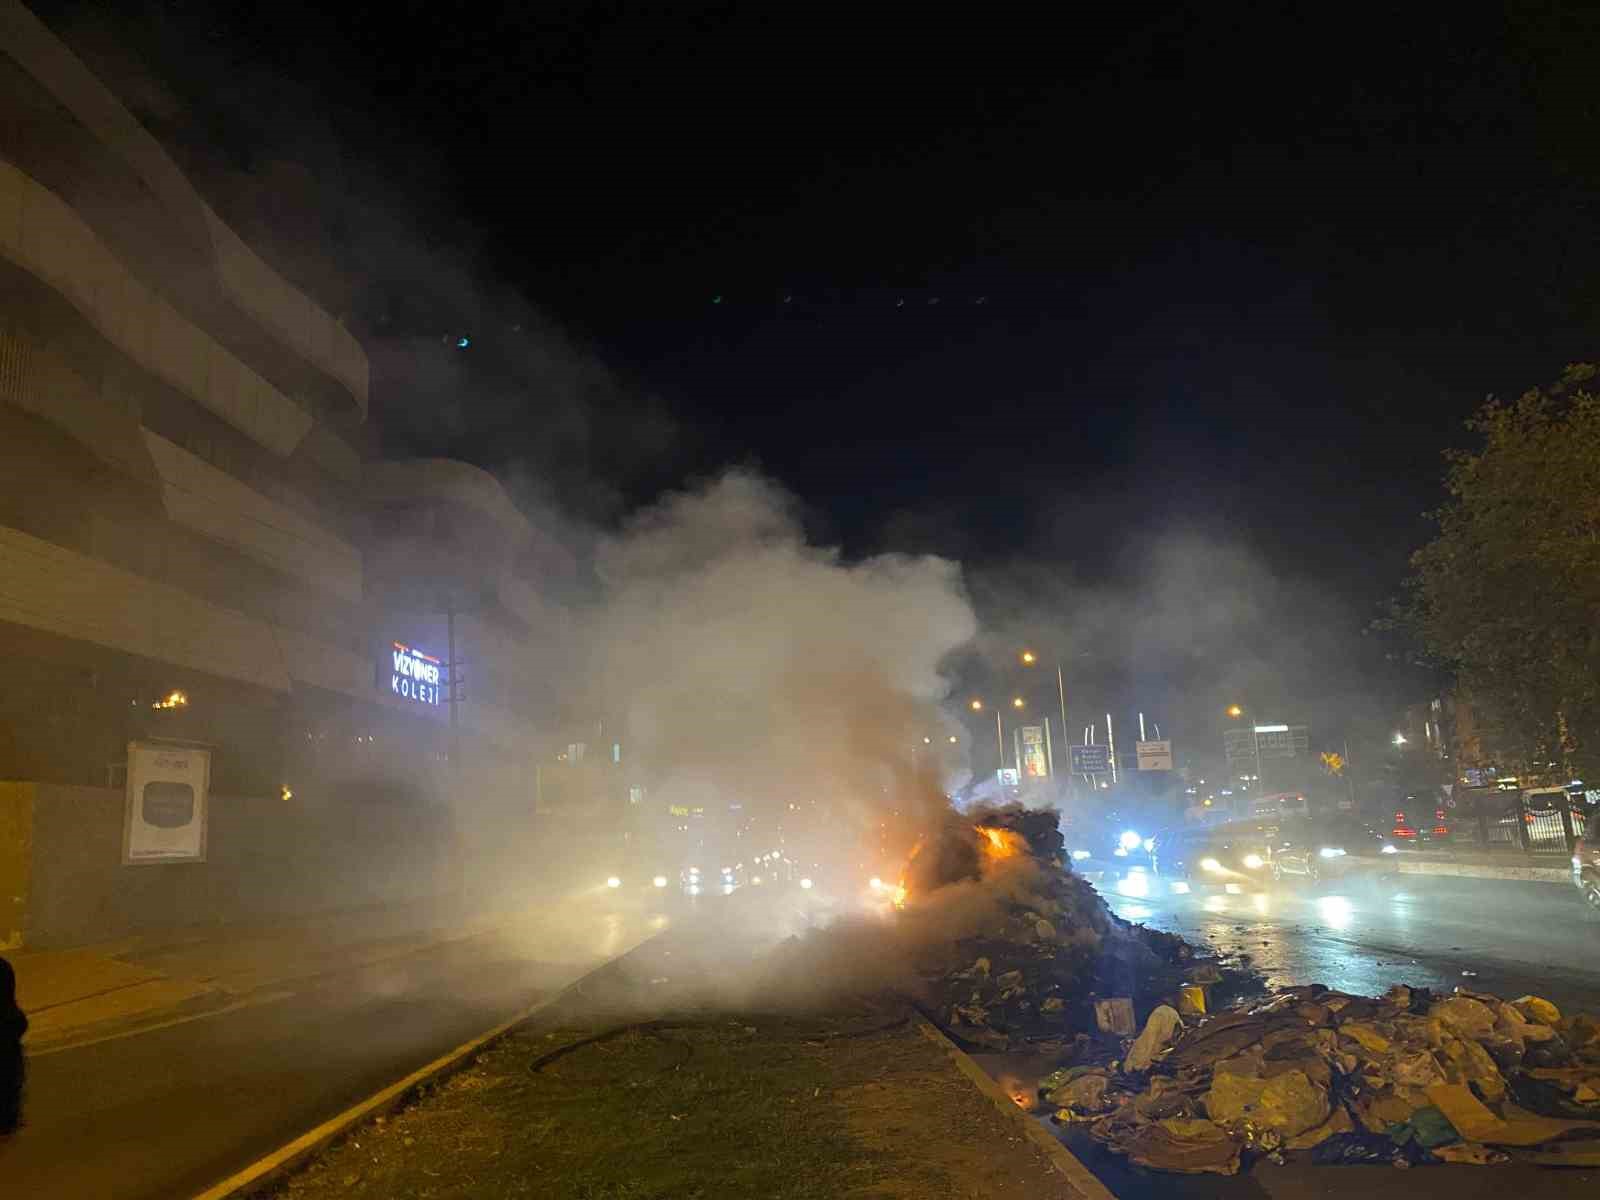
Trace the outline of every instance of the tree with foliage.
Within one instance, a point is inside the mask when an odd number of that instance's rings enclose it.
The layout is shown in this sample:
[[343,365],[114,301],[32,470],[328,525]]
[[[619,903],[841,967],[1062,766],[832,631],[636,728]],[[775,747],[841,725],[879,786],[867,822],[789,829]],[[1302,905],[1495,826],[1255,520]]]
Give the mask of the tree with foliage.
[[1539,775],[1567,770],[1600,774],[1600,389],[1592,390],[1598,370],[1588,364],[1569,367],[1558,384],[1528,392],[1511,404],[1489,400],[1467,424],[1481,440],[1476,450],[1448,452],[1447,503],[1435,513],[1439,534],[1414,555],[1404,616],[1428,655],[1453,672],[1484,733],[1484,746],[1499,765]]

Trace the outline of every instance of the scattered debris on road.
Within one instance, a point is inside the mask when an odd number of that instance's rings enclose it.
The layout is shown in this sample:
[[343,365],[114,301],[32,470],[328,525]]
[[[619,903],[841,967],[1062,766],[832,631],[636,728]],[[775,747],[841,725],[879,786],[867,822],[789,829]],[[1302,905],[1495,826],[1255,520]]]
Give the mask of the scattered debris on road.
[[1185,1022],[1172,1007],[1156,1007],[1135,1040],[1103,1037],[1081,1045],[1078,1064],[1058,1070],[1039,1084],[1039,1099],[1059,1123],[1086,1122],[1092,1138],[1139,1165],[1168,1172],[1233,1174],[1248,1158],[1306,1152],[1316,1164],[1389,1163],[1401,1167],[1440,1162],[1484,1164],[1512,1161],[1574,1166],[1600,1166],[1600,1023],[1584,1015],[1566,1019],[1552,1003],[1530,995],[1511,1001],[1459,987],[1450,997],[1397,985],[1381,998],[1358,997],[1313,985],[1280,990],[1268,1000]]

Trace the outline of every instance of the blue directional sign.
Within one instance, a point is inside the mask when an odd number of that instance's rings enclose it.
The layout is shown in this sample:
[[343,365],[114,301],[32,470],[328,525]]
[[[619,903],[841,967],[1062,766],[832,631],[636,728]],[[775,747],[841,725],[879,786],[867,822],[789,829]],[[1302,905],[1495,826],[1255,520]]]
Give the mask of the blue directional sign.
[[1110,769],[1107,745],[1071,745],[1070,750],[1070,760],[1071,772],[1075,774],[1087,774],[1108,773]]

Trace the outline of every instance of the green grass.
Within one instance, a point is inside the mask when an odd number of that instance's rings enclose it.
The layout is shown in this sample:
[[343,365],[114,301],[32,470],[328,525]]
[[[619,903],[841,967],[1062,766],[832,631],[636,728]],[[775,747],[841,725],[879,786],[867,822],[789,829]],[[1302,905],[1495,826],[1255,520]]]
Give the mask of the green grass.
[[835,1093],[850,1077],[871,1075],[872,1038],[830,1042],[821,1023],[763,1021],[761,1027],[720,1019],[690,1028],[631,1033],[577,1049],[533,1073],[528,1064],[552,1048],[576,1040],[585,1030],[513,1034],[486,1054],[475,1067],[439,1084],[429,1095],[379,1126],[367,1126],[287,1185],[280,1194],[302,1200],[336,1195],[428,1198],[542,1196],[594,1200],[707,1200],[760,1195],[781,1200],[829,1200],[870,1191],[889,1169],[885,1156],[851,1135]]

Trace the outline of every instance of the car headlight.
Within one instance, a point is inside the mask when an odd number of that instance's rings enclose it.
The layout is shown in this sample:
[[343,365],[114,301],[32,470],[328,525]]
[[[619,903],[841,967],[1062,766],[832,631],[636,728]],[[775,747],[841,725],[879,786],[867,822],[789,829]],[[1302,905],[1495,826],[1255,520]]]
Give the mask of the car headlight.
[[1265,861],[1261,856],[1252,853],[1245,856],[1242,861],[1245,867],[1252,870],[1257,870],[1265,865]]
[[652,879],[653,886],[657,888],[666,888],[668,880],[664,875],[657,875]]
[[622,882],[620,878],[615,876],[609,876],[606,881],[606,887],[613,889],[620,888]]
[[801,889],[810,890],[813,886],[813,882],[808,876],[799,881]]
[[874,891],[881,891],[885,885],[879,877],[872,877],[869,882],[869,886]]
[[1071,858],[1075,861],[1080,861],[1089,859],[1093,856],[1090,851],[1082,849],[1076,849],[1071,852]]
[[1346,852],[1343,848],[1335,847],[1324,847],[1319,850],[1319,856],[1325,859],[1330,859],[1345,856]]
[[1221,872],[1225,869],[1216,858],[1208,857],[1201,860],[1200,865],[1203,870],[1214,872]]
[[1119,841],[1122,850],[1130,852],[1140,847],[1143,839],[1136,831],[1128,830],[1121,834]]
[[1386,843],[1381,848],[1381,853],[1386,854],[1396,854],[1399,852],[1396,846]]

